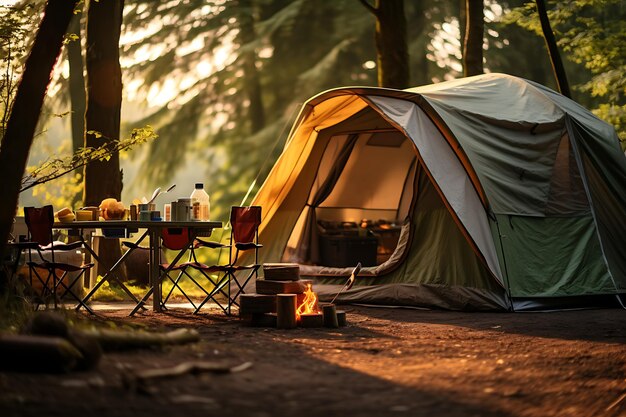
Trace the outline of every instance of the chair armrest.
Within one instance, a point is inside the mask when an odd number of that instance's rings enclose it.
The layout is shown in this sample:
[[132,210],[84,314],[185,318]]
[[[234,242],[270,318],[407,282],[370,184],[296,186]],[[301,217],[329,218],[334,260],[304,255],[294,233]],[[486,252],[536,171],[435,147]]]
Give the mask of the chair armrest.
[[226,245],[219,242],[213,241],[209,241],[198,238],[195,239],[196,247],[205,247],[214,249],[221,248],[226,248],[230,247],[230,245]]
[[49,250],[52,248],[56,251],[66,251],[75,250],[81,248],[83,245],[83,243],[79,241],[75,242],[73,242],[68,244],[62,243],[52,243],[48,245],[40,247],[38,248],[41,250]]
[[257,244],[253,242],[248,242],[250,243],[236,243],[235,246],[238,250],[243,251],[251,249],[256,249],[261,248],[264,246],[261,244]]

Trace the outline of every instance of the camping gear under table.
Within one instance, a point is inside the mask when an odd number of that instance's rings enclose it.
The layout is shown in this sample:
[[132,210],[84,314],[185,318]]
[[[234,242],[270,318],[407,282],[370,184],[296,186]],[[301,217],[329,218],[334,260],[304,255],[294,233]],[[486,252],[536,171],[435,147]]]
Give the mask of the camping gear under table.
[[[214,229],[222,227],[222,222],[216,221],[146,221],[108,220],[106,221],[76,221],[69,223],[55,222],[54,229],[66,229],[76,231],[92,256],[97,260],[98,256],[88,241],[84,239],[85,231],[92,229],[103,229],[103,233],[123,230],[126,236],[131,232],[135,232],[141,229],[146,229],[136,243],[140,243],[145,237],[149,238],[150,255],[149,260],[149,282],[150,287],[147,295],[139,301],[115,275],[117,269],[132,250],[128,250],[122,256],[93,287],[83,299],[83,303],[88,302],[98,289],[107,281],[114,279],[120,283],[122,288],[137,305],[130,314],[134,314],[145,302],[151,294],[153,298],[153,311],[161,311],[161,290],[160,283],[163,275],[159,271],[161,248],[161,233],[163,229],[180,228],[187,228],[193,238],[200,233],[206,234]],[[178,256],[182,256],[183,250]],[[113,237],[114,233],[108,236]]]

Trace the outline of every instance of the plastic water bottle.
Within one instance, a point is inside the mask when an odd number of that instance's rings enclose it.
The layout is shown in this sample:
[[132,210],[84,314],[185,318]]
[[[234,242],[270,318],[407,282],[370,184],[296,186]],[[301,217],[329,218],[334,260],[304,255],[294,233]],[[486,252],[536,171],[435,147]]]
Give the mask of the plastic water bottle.
[[195,188],[190,197],[192,206],[192,219],[200,221],[208,221],[210,217],[210,200],[209,196],[204,189],[203,183],[196,183]]

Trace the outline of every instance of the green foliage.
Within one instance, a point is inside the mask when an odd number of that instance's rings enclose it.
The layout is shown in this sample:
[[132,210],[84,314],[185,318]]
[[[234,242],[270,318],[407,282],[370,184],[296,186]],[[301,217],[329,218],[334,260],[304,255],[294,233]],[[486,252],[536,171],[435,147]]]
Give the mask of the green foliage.
[[[29,167],[26,174],[22,179],[20,191],[21,192],[64,176],[84,166],[92,161],[101,161],[108,160],[113,154],[127,151],[138,145],[144,144],[157,138],[158,136],[154,131],[152,127],[148,125],[142,128],[137,128],[133,129],[129,138],[125,139],[106,141],[102,146],[95,148],[89,147],[81,148],[71,155],[63,158],[49,158],[42,163],[35,167]],[[81,178],[74,176],[74,180],[68,180],[68,183],[75,184]],[[102,137],[102,133],[91,131],[87,133],[93,134],[98,137]]]
[[[624,20],[624,4],[622,0],[580,0],[576,1],[550,1],[551,9],[548,14],[559,44],[568,59],[586,69],[591,75],[589,79],[577,84],[575,89],[590,96],[590,105],[595,114],[615,127],[622,142],[622,146],[626,149],[626,55],[624,47],[626,43],[626,20]],[[508,22],[514,22],[522,27],[539,34],[541,30],[534,3],[528,3],[512,11],[508,18]]]
[[[135,37],[122,48],[129,60],[136,53],[138,61],[127,67],[124,74],[131,79],[144,79],[140,91],[148,100],[158,91],[179,90],[175,96],[138,124],[150,123],[158,127],[162,139],[151,145],[142,167],[144,188],[167,182],[172,172],[188,161],[191,154],[206,167],[205,177],[209,179],[215,218],[225,217],[228,206],[241,203],[244,196],[257,190],[280,153],[290,126],[302,103],[311,96],[329,88],[348,85],[376,85],[376,68],[365,63],[376,61],[373,16],[357,1],[314,2],[303,0],[243,0],[209,3],[198,0],[187,0],[174,4],[138,0],[127,3],[126,30],[146,34],[143,38]],[[421,85],[458,74],[451,65],[459,65],[460,51],[447,63],[436,62],[435,54],[427,55],[426,48],[444,24],[458,26],[461,3],[434,0],[427,2],[407,2],[406,8],[410,45],[413,82]],[[489,70],[515,73],[545,84],[549,68],[545,64],[535,71],[537,63],[528,59],[528,51],[541,45],[541,40],[527,36],[521,28],[500,23],[498,11],[503,8],[490,2],[493,18],[487,22],[489,49],[485,54]],[[260,109],[247,87],[255,80],[259,83]],[[461,48],[457,33],[452,45],[441,45],[440,49]],[[255,71],[246,66],[247,54],[253,54]],[[254,125],[260,111],[264,116],[264,126]],[[197,69],[203,66],[212,66],[212,71],[202,72]],[[150,55],[149,60],[139,58]]]
[[4,137],[4,133],[11,109],[18,82],[23,70],[23,64],[32,39],[35,28],[39,20],[39,14],[40,8],[30,3],[21,7],[8,7],[0,6],[0,139]]
[[[72,207],[73,196],[81,195],[83,189],[82,180],[82,174],[76,171],[73,171],[54,180],[55,187],[51,187],[41,184],[38,186],[34,186],[32,195],[43,205],[47,204],[51,204],[55,207]],[[56,154],[66,154],[70,152],[69,146],[69,142],[66,142],[58,149],[46,143],[42,145],[44,151],[51,155]],[[36,170],[41,167],[29,167],[27,172]]]
[[[304,100],[322,90],[341,85],[375,85],[375,70],[363,68],[364,61],[376,59],[373,44],[374,21],[364,8],[353,0],[320,3],[301,0],[255,0],[212,3],[196,0],[186,0],[178,3],[158,4],[146,1],[133,1],[125,17],[129,31],[151,27],[144,38],[127,44],[122,48],[127,56],[155,47],[154,58],[149,61],[138,61],[124,72],[130,77],[144,79],[141,92],[147,96],[156,89],[179,89],[178,95],[139,123],[150,123],[158,127],[162,139],[152,145],[142,168],[145,180],[157,184],[167,181],[171,172],[186,162],[191,154],[200,159],[207,168],[205,176],[211,179],[211,192],[215,216],[225,215],[230,205],[240,203],[254,178],[259,177],[258,183],[262,182],[280,151],[290,124]],[[255,80],[259,83],[260,108],[249,87]],[[189,82],[166,86],[166,81],[185,79]],[[259,111],[264,114],[265,124],[259,125]],[[247,66],[249,53],[253,55],[254,65]],[[213,71],[198,71],[203,66],[213,66]]]
[[24,297],[18,295],[19,291],[13,287],[11,291],[3,291],[0,295],[0,332],[15,333],[19,332],[20,328],[31,318],[34,313],[31,305],[26,300]]

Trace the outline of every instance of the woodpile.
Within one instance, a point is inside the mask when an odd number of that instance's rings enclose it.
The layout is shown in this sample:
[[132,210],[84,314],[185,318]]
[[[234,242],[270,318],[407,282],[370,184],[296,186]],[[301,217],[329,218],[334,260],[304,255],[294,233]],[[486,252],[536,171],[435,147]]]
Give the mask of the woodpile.
[[270,281],[297,281],[300,279],[299,274],[299,264],[275,263],[267,263],[263,265],[264,279]]
[[336,310],[333,305],[326,317],[321,311],[304,313],[298,318],[296,311],[303,303],[306,297],[305,293],[313,284],[311,280],[300,280],[299,264],[263,263],[264,278],[256,280],[256,293],[241,294],[239,314],[243,322],[250,326],[263,327],[277,327],[283,329],[290,329],[298,326],[307,328],[327,326],[332,328],[346,325],[346,317],[345,312]]

